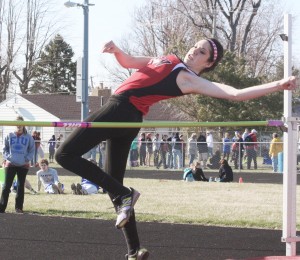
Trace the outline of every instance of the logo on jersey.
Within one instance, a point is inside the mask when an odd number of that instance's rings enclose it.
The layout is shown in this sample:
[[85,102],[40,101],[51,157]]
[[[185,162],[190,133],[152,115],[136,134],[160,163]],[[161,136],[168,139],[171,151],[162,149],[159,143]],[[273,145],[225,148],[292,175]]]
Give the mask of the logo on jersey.
[[156,67],[163,66],[161,65],[168,64],[172,64],[172,63],[168,58],[164,56],[165,57],[155,58],[153,59],[148,63],[154,65]]

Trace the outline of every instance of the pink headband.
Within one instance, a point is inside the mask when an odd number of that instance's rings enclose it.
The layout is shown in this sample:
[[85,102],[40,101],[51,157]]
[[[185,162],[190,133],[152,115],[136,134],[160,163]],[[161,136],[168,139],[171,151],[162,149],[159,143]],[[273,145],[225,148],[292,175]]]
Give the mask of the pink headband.
[[216,61],[218,55],[217,48],[216,44],[211,39],[207,39],[207,41],[209,41],[212,47],[213,51],[213,62]]

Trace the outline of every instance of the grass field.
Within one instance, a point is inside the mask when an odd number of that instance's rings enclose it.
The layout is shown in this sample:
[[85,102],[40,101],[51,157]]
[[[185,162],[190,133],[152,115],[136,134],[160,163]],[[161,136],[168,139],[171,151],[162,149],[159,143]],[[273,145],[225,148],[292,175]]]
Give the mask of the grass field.
[[[161,222],[226,226],[266,228],[275,229],[281,229],[282,223],[282,185],[278,184],[228,183],[220,183],[186,182],[175,180],[166,180],[131,178],[128,178],[124,180],[126,186],[131,186],[142,192],[142,194],[135,207],[138,221]],[[101,194],[86,196],[80,196],[72,195],[70,187],[71,183],[80,181],[80,177],[68,176],[61,176],[60,181],[65,184],[66,194],[62,195],[50,195],[46,194],[42,191],[37,195],[32,195],[26,190],[24,209],[25,212],[46,215],[73,217],[94,218],[107,219],[111,220],[116,218],[112,205],[107,195]],[[7,212],[14,212],[14,195],[11,193]],[[35,189],[36,187],[36,178],[32,174],[27,177]],[[298,212],[297,217],[298,224],[300,219],[300,215]],[[299,190],[296,197],[300,196]]]

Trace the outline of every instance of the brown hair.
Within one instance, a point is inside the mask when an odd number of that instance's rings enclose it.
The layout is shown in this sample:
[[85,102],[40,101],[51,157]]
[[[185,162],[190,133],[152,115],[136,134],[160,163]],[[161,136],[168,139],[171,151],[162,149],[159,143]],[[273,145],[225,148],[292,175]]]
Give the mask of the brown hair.
[[[20,115],[19,114],[16,118],[16,121],[24,121],[24,118]],[[23,126],[23,133],[26,134],[27,134],[27,130],[25,126]]]
[[48,167],[49,163],[47,159],[41,159],[40,162],[40,164],[46,164]]
[[228,161],[225,159],[221,159],[220,162],[221,165],[229,166]]
[[[223,47],[219,41],[217,39],[213,38],[208,38],[207,40],[209,43],[211,47],[210,54],[210,56],[208,60],[209,62],[213,62],[213,65],[210,67],[206,68],[200,72],[200,74],[202,73],[211,71],[215,69],[215,68],[219,63],[223,57],[224,51]],[[214,61],[214,48],[213,43],[214,43],[217,49],[217,57]]]

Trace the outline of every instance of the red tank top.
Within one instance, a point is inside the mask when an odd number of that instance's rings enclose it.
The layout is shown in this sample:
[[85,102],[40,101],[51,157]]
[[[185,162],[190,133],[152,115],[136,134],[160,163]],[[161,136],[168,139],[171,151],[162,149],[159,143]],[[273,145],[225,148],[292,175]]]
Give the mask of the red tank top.
[[138,70],[133,74],[125,81],[121,84],[115,92],[115,94],[120,94],[128,97],[130,102],[140,111],[145,115],[149,112],[149,107],[155,103],[161,100],[172,98],[184,95],[179,88],[176,82],[177,74],[183,69],[187,69],[183,63],[177,56],[173,55],[167,55],[167,56],[152,59],[144,68]]

